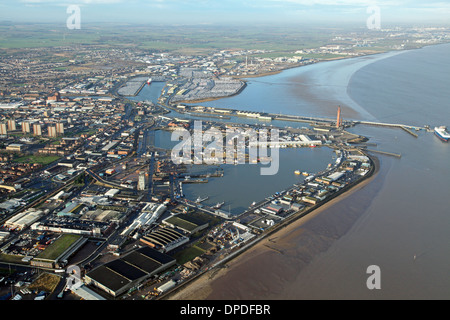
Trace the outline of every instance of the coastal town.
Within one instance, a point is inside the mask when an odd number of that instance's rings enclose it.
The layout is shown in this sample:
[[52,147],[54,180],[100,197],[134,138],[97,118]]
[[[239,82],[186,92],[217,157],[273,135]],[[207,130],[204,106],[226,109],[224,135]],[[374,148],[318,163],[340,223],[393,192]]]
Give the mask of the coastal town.
[[[371,176],[376,171],[376,159],[369,154],[367,138],[345,130],[357,123],[343,117],[340,107],[336,105],[336,117],[331,119],[313,118],[202,106],[202,102],[237,95],[247,88],[245,78],[272,74],[322,61],[321,55],[333,59],[375,53],[369,49],[383,37],[378,35],[364,39],[347,35],[334,36],[330,43],[314,48],[302,48],[271,58],[272,51],[264,49],[220,49],[204,55],[188,55],[165,51],[115,47],[107,48],[91,44],[44,48],[0,50],[0,174],[0,300],[63,300],[151,300],[164,299],[201,275],[218,270],[247,249],[293,221],[301,218]],[[233,214],[226,210],[227,204],[220,202],[211,206],[204,204],[208,196],[190,199],[183,193],[183,185],[202,183],[223,177],[227,157],[231,157],[236,165],[261,165],[271,160],[271,152],[292,148],[329,148],[334,153],[330,163],[319,172],[292,171],[301,181],[253,202],[242,212]],[[217,153],[214,164],[201,171],[195,171],[190,164],[174,164],[171,148],[155,144],[155,133],[193,132],[196,120],[202,120],[203,131],[213,128],[224,137],[230,130],[242,138],[244,149],[251,149],[251,142],[244,137],[248,131],[278,130],[278,140],[269,142],[267,159],[246,153],[241,163],[234,153],[239,142],[225,153]],[[391,45],[390,49],[405,50],[414,38],[417,46],[448,40],[448,30],[408,30],[408,39]],[[135,99],[143,88],[164,83],[158,98],[153,101]],[[386,30],[393,38],[406,36],[405,30]],[[305,126],[276,126],[276,120],[297,123]],[[198,160],[193,152],[188,156],[192,165]],[[200,155],[205,156],[206,145],[202,145]]]

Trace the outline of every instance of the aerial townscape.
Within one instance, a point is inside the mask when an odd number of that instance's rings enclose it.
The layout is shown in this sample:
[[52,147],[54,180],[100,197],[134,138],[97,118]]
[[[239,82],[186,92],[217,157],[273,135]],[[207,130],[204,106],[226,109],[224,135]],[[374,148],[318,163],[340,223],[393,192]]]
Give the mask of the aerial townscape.
[[[300,36],[291,34],[280,40],[278,34],[268,34],[257,40],[246,34],[232,41],[218,41],[215,33],[204,32],[204,41],[189,40],[189,31],[175,26],[179,36],[159,30],[159,39],[140,43],[134,38],[146,32],[144,27],[110,35],[103,29],[100,38],[71,39],[71,32],[55,40],[51,28],[41,42],[29,37],[30,46],[13,36],[22,32],[20,28],[2,24],[1,29],[11,33],[10,46],[0,46],[0,296],[2,300],[150,300],[167,299],[200,277],[213,274],[263,239],[269,239],[278,230],[303,217],[372,176],[378,168],[378,161],[371,151],[371,139],[355,132],[354,127],[369,125],[383,125],[401,129],[415,137],[420,130],[432,132],[432,128],[351,120],[339,104],[332,106],[334,117],[310,117],[264,111],[245,110],[244,106],[215,107],[206,103],[239,95],[248,89],[248,80],[327,61],[412,49],[431,44],[444,43],[450,39],[450,28],[393,28],[375,32],[334,30],[325,37],[309,33],[307,39],[295,41]],[[232,199],[215,200],[220,192],[211,187],[203,195],[191,191],[228,177],[227,167],[263,166],[272,160],[275,152],[289,149],[326,149],[331,151],[330,162],[313,173],[301,167],[290,171],[296,182],[286,182],[284,188],[258,198],[247,198],[245,206],[234,206]],[[247,131],[278,130],[278,141],[268,142],[268,155],[253,157],[247,151],[242,162],[237,156],[238,141],[225,151],[216,152],[214,164],[202,164],[207,145],[198,154],[192,150],[186,163],[173,163],[171,134],[185,132],[193,135],[197,121],[201,121],[203,133],[212,128],[224,136],[230,131],[245,136]],[[245,137],[240,143],[249,150],[251,143]],[[401,158],[401,154],[377,151],[387,155]],[[141,99],[141,93],[152,91],[152,95]],[[226,162],[229,156],[235,163]]]

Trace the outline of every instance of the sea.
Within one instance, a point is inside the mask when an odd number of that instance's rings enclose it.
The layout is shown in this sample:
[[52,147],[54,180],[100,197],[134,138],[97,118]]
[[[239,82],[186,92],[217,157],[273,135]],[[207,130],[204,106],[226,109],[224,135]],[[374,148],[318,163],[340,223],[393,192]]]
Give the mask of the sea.
[[[379,172],[370,182],[322,211],[316,216],[288,233],[281,233],[272,244],[278,250],[261,250],[251,255],[239,257],[244,263],[239,263],[221,276],[210,280],[208,299],[238,300],[243,299],[261,300],[396,299],[450,299],[450,293],[450,168],[450,144],[441,141],[432,132],[417,130],[417,138],[400,129],[369,126],[360,124],[347,130],[368,137],[373,149],[400,154],[400,158],[374,153],[380,164]],[[203,105],[254,111],[321,117],[336,117],[337,106],[341,106],[343,119],[362,120],[403,124],[420,127],[450,126],[450,44],[439,44],[412,50],[396,51],[366,56],[318,63],[284,71],[275,75],[247,79],[247,87],[239,95],[201,104]],[[205,185],[193,185],[186,192],[192,196],[205,195],[208,190],[214,190],[214,200],[238,204],[231,210],[239,211],[250,202],[260,200],[267,195],[293,183],[298,179],[292,170],[320,170],[332,159],[333,153],[325,147],[285,150],[284,156],[287,160],[280,167],[280,173],[265,182],[261,180],[256,167],[228,166],[224,178],[217,178]],[[152,95],[144,89],[135,99],[146,100]],[[374,279],[372,272],[375,265],[378,287],[374,288],[368,284]],[[294,122],[275,124],[286,126],[303,126]]]

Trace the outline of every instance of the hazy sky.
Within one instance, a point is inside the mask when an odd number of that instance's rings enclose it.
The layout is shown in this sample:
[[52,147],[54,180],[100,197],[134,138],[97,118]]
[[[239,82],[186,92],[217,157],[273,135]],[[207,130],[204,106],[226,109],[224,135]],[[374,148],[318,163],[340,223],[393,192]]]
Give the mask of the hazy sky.
[[144,23],[195,24],[253,23],[279,24],[283,22],[294,23],[328,22],[335,23],[350,21],[364,23],[370,15],[367,11],[368,7],[375,6],[380,8],[381,21],[389,25],[406,22],[420,24],[431,22],[441,23],[450,22],[450,0],[432,0],[426,1],[408,0],[272,0],[0,0],[0,21],[53,22],[65,22],[69,16],[66,11],[69,5],[79,5],[82,21],[86,23],[104,22],[117,23],[130,22]]

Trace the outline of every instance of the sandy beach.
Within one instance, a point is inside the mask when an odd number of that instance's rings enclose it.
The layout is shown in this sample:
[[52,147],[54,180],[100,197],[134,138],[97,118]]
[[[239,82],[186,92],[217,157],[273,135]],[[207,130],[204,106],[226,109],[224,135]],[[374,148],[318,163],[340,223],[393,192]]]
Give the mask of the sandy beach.
[[262,240],[246,251],[226,264],[228,267],[209,271],[168,297],[167,300],[213,300],[262,299],[290,299],[280,296],[278,290],[292,282],[300,271],[317,255],[327,250],[331,243],[346,233],[354,223],[358,217],[357,213],[336,214],[336,210],[331,210],[341,201],[353,195],[366,186],[375,178],[379,170],[379,165],[376,158],[376,169],[373,175],[305,216],[300,218],[266,238]]

